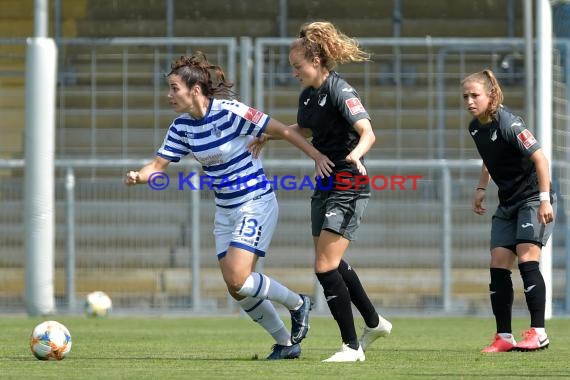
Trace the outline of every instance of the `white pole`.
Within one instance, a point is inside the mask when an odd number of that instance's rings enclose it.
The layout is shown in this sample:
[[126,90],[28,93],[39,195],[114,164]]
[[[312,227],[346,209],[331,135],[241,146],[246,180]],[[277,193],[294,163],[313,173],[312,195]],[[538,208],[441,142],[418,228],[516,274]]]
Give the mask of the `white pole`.
[[[552,21],[551,8],[549,0],[537,0],[537,65],[537,77],[538,81],[537,85],[536,126],[538,139],[547,158],[550,164],[549,169],[551,173],[552,151],[552,82],[553,78],[552,71]],[[552,245],[553,237],[551,236],[547,244],[542,250],[540,268],[546,284],[546,299],[545,318],[549,320],[552,316]]]
[[41,37],[27,39],[26,78],[25,166],[24,217],[26,263],[26,307],[29,315],[42,315],[51,314],[55,311],[54,290],[54,149],[55,106],[56,46],[52,39]]
[[34,37],[48,37],[48,0],[34,0]]
[[534,114],[535,114],[534,110],[535,104],[534,105],[535,93],[534,88],[535,84],[534,82],[535,78],[534,69],[534,49],[533,26],[532,0],[524,0],[524,26],[525,48],[525,99],[526,119],[527,125],[534,127],[536,126]]
[[47,0],[34,0],[35,20],[35,37],[27,39],[25,101],[25,143],[24,207],[25,255],[26,259],[25,272],[25,301],[28,314],[32,316],[53,314],[55,310],[54,281],[54,196],[55,102],[57,49],[53,40],[47,37],[47,14],[48,4]]

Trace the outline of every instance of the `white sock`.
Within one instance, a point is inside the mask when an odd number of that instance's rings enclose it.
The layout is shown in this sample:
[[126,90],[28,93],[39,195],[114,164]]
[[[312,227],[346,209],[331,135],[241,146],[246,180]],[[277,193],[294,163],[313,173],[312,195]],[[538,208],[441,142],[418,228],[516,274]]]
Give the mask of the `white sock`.
[[547,335],[545,329],[546,328],[542,328],[534,327],[535,330],[539,336],[543,336]]
[[237,293],[243,296],[270,300],[281,304],[290,310],[298,309],[302,304],[302,300],[300,296],[275,280],[261,273],[256,272],[252,272],[244,282],[242,288]]
[[278,345],[291,346],[290,337],[290,333],[279,316],[272,303],[267,300],[263,300],[251,297],[247,297],[238,301],[237,301],[240,306],[250,317],[253,321],[259,323],[275,340]]
[[511,343],[513,343],[514,339],[513,335],[510,333],[499,333],[498,335],[505,340]]

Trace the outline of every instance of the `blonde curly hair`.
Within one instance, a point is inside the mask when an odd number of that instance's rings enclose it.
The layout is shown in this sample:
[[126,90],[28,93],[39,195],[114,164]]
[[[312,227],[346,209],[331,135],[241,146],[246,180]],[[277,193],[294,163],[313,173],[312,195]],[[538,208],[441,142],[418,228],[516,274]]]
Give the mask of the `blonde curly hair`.
[[300,49],[304,52],[304,56],[307,60],[311,60],[316,57],[320,59],[323,66],[330,70],[334,68],[337,64],[341,64],[355,62],[370,61],[371,55],[360,48],[357,40],[348,36],[343,33],[330,22],[321,21],[303,24],[299,33],[299,37],[292,42],[291,46],[291,50]]

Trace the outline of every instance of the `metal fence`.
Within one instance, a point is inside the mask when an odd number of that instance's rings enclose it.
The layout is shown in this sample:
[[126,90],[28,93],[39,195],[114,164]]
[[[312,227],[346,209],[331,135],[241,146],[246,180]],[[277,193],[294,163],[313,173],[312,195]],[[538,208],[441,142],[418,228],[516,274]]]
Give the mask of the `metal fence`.
[[[166,127],[173,116],[165,96],[168,90],[164,76],[172,58],[198,50],[204,50],[211,61],[224,67],[230,79],[235,81],[239,98],[288,123],[294,123],[299,86],[287,64],[287,47],[292,39],[278,38],[259,38],[254,41],[246,37],[240,39],[232,38],[122,38],[100,39],[61,39],[59,43],[60,57],[58,85],[57,144],[56,155],[61,158],[134,158],[147,156],[150,147],[156,147],[161,141]],[[361,45],[373,54],[373,62],[344,65],[338,69],[359,91],[381,137],[370,158],[407,159],[439,158],[470,159],[477,155],[469,136],[464,132],[470,116],[464,111],[459,93],[459,82],[468,74],[486,67],[493,68],[503,86],[506,97],[505,104],[525,118],[532,104],[526,104],[524,41],[518,38],[463,38],[459,39],[383,38],[362,38]],[[4,138],[1,143],[3,158],[20,158],[22,153],[25,39],[0,39],[0,46],[12,48],[12,53],[0,55],[0,84],[0,104],[5,117],[0,123]],[[570,90],[564,83],[570,73],[568,39],[559,39],[556,44],[556,79],[561,96],[555,104],[557,133],[564,138],[568,132],[567,109]],[[302,156],[290,147],[278,144],[268,149],[267,157]],[[565,146],[555,141],[555,153],[563,152],[565,156],[554,158],[569,159]]]
[[[116,307],[123,310],[192,308],[196,310],[231,310],[212,247],[213,197],[208,191],[180,191],[175,186],[159,192],[144,186],[125,188],[120,181],[125,170],[140,167],[158,146],[173,115],[165,100],[167,87],[163,77],[172,58],[201,48],[212,61],[222,65],[239,90],[241,99],[286,122],[294,122],[299,85],[291,76],[286,57],[289,39],[264,39],[134,38],[130,39],[61,39],[58,85],[56,199],[56,291],[59,308],[78,308],[80,297],[93,290],[105,290],[113,297]],[[346,256],[359,272],[375,303],[381,308],[414,311],[441,310],[468,313],[487,312],[489,215],[480,218],[470,211],[470,197],[479,169],[476,151],[466,130],[469,119],[461,104],[459,82],[466,74],[488,67],[494,69],[503,85],[507,105],[526,116],[523,45],[520,39],[471,39],[443,40],[397,39],[362,39],[362,45],[374,54],[373,62],[341,66],[338,70],[356,87],[371,115],[378,141],[370,156],[370,173],[388,178],[395,175],[422,175],[416,189],[375,190],[358,237]],[[0,104],[10,104],[11,110],[0,121],[4,159],[0,163],[0,308],[23,308],[24,266],[22,212],[23,162],[21,144],[23,108],[17,109],[19,93],[0,85]],[[558,40],[555,56],[553,155],[553,179],[561,200],[553,243],[553,311],[569,311],[568,250],[568,201],[570,194],[568,86],[568,40]],[[312,270],[312,243],[309,232],[308,201],[310,189],[289,191],[279,189],[280,221],[268,258],[264,262],[265,270],[296,290],[312,293],[316,287]],[[282,178],[287,175],[299,178],[310,174],[311,162],[285,143],[272,143],[264,153],[267,173]],[[0,72],[1,83],[23,84],[23,69]],[[198,170],[192,162],[172,166],[172,174]],[[24,60],[23,50],[0,56],[2,62]],[[23,40],[0,40],[0,44],[22,48]],[[526,310],[524,300],[517,297],[514,310]],[[518,290],[523,287],[513,275]],[[488,202],[497,203],[493,193]]]
[[[214,208],[212,195],[207,191],[197,191],[178,181],[180,172],[185,177],[199,169],[193,162],[174,165],[169,174],[171,181],[168,188],[158,192],[147,185],[128,189],[121,183],[121,175],[126,169],[143,165],[141,160],[58,160],[56,188],[56,292],[60,308],[76,311],[82,296],[95,289],[108,291],[119,309],[170,309],[188,307],[196,311],[216,309],[233,310],[233,304],[228,302],[221,277],[217,272],[212,233]],[[370,177],[377,178],[373,195],[357,240],[352,245],[347,258],[361,274],[376,304],[387,309],[406,310],[441,310],[456,312],[476,313],[487,309],[486,295],[490,214],[482,218],[469,211],[473,183],[456,180],[460,171],[479,172],[479,160],[371,160],[369,164]],[[280,204],[280,221],[268,256],[264,261],[265,270],[278,276],[281,281],[305,292],[312,292],[316,285],[312,271],[312,241],[310,237],[308,206],[311,189],[301,190],[290,182],[310,175],[312,166],[309,160],[291,160],[286,163],[265,159],[266,172],[274,181]],[[2,225],[0,268],[3,285],[0,300],[2,307],[17,308],[22,306],[24,256],[22,252],[25,237],[22,224],[22,179],[14,178],[0,182]],[[565,224],[559,223],[553,240],[554,292],[555,310],[562,310],[565,298],[566,256],[568,241],[564,238]],[[74,172],[93,167],[111,170],[117,174],[114,179],[77,178]],[[0,161],[0,168],[19,169],[24,163],[20,161]],[[393,186],[391,180],[396,176],[409,179]],[[497,202],[490,190],[489,205]],[[525,308],[521,299],[514,307]]]

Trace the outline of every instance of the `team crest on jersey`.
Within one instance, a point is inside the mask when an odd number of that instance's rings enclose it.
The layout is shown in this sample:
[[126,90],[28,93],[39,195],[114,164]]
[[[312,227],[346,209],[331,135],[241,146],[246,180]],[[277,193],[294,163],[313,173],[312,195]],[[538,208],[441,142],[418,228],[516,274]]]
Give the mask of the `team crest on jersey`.
[[359,113],[365,112],[365,110],[362,104],[361,105],[360,99],[355,97],[356,98],[351,98],[346,100],[345,103],[349,110],[351,114],[351,115],[355,115]]
[[531,132],[527,129],[525,129],[517,135],[518,140],[522,143],[525,148],[528,149],[534,145],[537,141]]
[[244,118],[256,124],[260,121],[263,115],[263,113],[262,112],[250,107],[246,112],[244,116]]
[[319,94],[318,98],[318,102],[319,106],[323,107],[326,103],[327,99],[327,94]]
[[214,135],[219,138],[220,137],[222,132],[218,129],[216,125],[214,125],[211,131],[211,134]]

